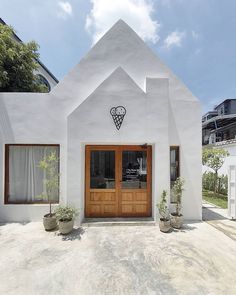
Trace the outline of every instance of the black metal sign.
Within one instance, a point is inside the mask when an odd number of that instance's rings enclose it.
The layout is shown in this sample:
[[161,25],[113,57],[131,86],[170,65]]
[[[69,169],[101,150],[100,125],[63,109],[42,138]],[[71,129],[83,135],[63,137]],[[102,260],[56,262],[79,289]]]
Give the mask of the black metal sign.
[[112,117],[114,122],[117,129],[118,130],[119,130],[122,124],[124,118],[126,114],[126,110],[125,107],[121,106],[116,106],[118,107],[113,107],[110,109],[110,113]]

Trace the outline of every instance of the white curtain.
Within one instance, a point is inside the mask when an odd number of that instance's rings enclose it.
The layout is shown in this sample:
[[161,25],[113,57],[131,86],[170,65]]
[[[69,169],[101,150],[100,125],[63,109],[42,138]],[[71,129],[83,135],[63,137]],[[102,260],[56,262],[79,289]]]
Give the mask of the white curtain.
[[[8,202],[39,202],[43,201],[48,202],[42,196],[46,191],[44,179],[45,179],[45,174],[43,170],[39,168],[39,163],[44,157],[52,152],[56,152],[58,157],[58,147],[48,146],[9,146],[9,195]],[[53,197],[53,202],[58,201],[58,191]]]

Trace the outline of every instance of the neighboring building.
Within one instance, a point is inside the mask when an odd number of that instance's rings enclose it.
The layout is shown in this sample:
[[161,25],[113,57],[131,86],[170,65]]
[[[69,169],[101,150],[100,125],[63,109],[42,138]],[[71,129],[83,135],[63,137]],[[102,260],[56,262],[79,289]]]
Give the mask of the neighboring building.
[[[57,79],[48,69],[38,58],[37,61],[37,62],[39,66],[37,70],[36,72],[35,70],[35,74],[39,76],[41,80],[41,82],[47,86],[50,92],[52,88],[57,85],[59,81]],[[22,42],[22,41],[14,32],[14,38],[16,41],[17,42]],[[4,21],[0,18],[0,24],[7,25]]]
[[[53,150],[61,156],[58,165],[60,172],[60,194],[54,194],[54,203],[65,202],[80,209],[80,221],[85,217],[152,217],[156,220],[157,212],[156,205],[163,191],[167,190],[170,196],[171,183],[180,175],[185,181],[182,204],[184,219],[202,219],[201,178],[201,108],[199,100],[195,98],[182,82],[170,71],[127,24],[120,20],[97,42],[75,68],[49,93],[0,93],[0,177],[0,192],[2,193],[0,205],[0,221],[13,221],[40,220],[48,210],[48,206],[40,195],[44,189],[43,184],[44,174],[38,169],[38,162],[46,154]],[[175,200],[169,199],[171,211]]]
[[231,140],[236,138],[236,99],[227,99],[214,108],[214,111],[207,112],[202,118],[202,145],[214,144],[217,142]]

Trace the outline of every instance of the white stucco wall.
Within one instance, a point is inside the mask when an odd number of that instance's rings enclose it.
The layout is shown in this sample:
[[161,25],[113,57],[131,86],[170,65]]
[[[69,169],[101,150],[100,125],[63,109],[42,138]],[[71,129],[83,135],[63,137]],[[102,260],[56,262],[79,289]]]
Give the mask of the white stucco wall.
[[[156,202],[163,189],[169,189],[169,145],[180,145],[181,176],[186,179],[186,188],[184,192],[183,211],[186,219],[201,219],[201,114],[199,102],[187,89],[124,22],[119,21],[90,51],[72,71],[48,94],[10,93],[0,94],[1,111],[0,128],[0,164],[2,168],[0,190],[2,194],[0,204],[0,219],[10,221],[39,220],[47,209],[47,205],[4,205],[4,187],[3,183],[4,167],[4,143],[56,143],[61,145],[61,199],[79,207],[83,218],[84,186],[84,144],[142,144],[147,142],[153,146],[153,214],[155,218]],[[124,105],[127,109],[127,113],[120,131],[116,130],[109,112],[111,106]]]
[[1,193],[0,206],[0,221],[21,221],[38,220],[42,218],[43,214],[47,213],[48,209],[48,205],[4,205],[4,148],[5,144],[19,143],[36,144],[60,144],[60,150],[61,182],[60,190],[61,196],[61,200],[65,199],[66,183],[65,177],[66,177],[66,121],[63,117],[63,112],[61,112],[59,117],[59,112],[56,108],[55,99],[48,94],[22,93],[5,93],[0,95],[1,116],[0,123],[2,136],[2,140],[0,140],[0,153],[1,178],[0,189]]
[[[147,143],[153,145],[153,196],[159,196],[163,189],[168,189],[169,185],[169,150],[168,127],[168,79],[153,79],[147,82],[149,90],[148,94],[144,93],[120,67],[115,72],[92,93],[68,118],[68,195],[73,203],[77,205],[81,202],[79,206],[82,213],[84,212],[84,165],[79,164],[84,162],[84,144],[142,144]],[[111,107],[120,105],[125,106],[127,112],[120,130],[116,130],[110,114]],[[155,217],[155,208],[156,198],[154,197],[153,212]],[[80,217],[83,218],[83,213]]]

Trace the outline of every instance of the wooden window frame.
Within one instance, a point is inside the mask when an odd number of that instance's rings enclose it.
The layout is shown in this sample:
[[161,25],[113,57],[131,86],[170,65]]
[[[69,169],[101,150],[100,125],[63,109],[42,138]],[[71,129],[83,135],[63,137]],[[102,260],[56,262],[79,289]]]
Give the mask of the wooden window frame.
[[[8,201],[9,195],[9,190],[10,186],[9,179],[9,148],[12,146],[42,146],[49,147],[51,146],[58,147],[58,154],[60,159],[60,145],[58,144],[5,144],[5,169],[4,188],[4,205],[32,205],[36,204],[45,205],[49,204],[49,202],[26,202],[20,201],[10,202]],[[59,204],[60,198],[60,193],[58,197],[58,202],[53,202],[53,204]],[[60,172],[60,161],[59,159],[58,168],[58,172]],[[59,187],[60,185],[60,176],[59,178]]]

